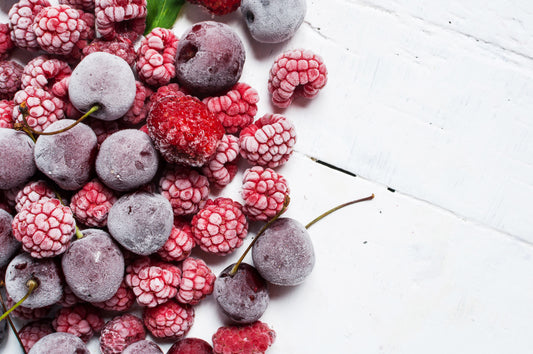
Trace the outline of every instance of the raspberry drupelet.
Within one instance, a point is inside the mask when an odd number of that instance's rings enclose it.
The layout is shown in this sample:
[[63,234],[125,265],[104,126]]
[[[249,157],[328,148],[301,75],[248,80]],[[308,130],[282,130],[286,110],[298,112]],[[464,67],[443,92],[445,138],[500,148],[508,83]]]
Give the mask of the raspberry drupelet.
[[28,352],[38,340],[45,336],[54,332],[53,328],[49,321],[42,320],[40,321],[36,321],[30,322],[25,325],[19,330],[18,334],[26,352]]
[[222,188],[230,183],[236,175],[237,169],[237,159],[239,155],[239,139],[235,136],[225,134],[219,144],[218,144],[216,153],[211,158],[202,168],[202,172],[208,179],[213,187]]
[[10,29],[8,24],[4,23],[0,23],[0,60],[3,60],[7,59],[11,51],[14,47],[14,44],[10,36]]
[[213,292],[214,283],[217,278],[204,261],[198,258],[190,257],[184,260],[182,264],[182,276],[178,293],[176,299],[181,303],[185,304],[196,305],[204,298]]
[[198,210],[204,206],[209,194],[209,182],[207,178],[199,173],[195,170],[185,167],[171,167],[166,169],[159,182],[160,191],[163,196],[170,201],[175,216],[181,216],[195,214]]
[[238,9],[241,3],[241,0],[187,0],[193,4],[198,4],[208,10],[211,14],[216,15],[225,15],[235,11]]
[[138,59],[136,63],[136,68],[140,79],[149,85],[155,85],[159,86],[168,84],[176,74],[175,59],[177,51],[178,42],[178,38],[171,30],[157,27],[152,30],[141,42],[138,52]]
[[0,128],[13,128],[13,121],[12,114],[14,106],[13,102],[9,100],[0,100]]
[[103,354],[120,354],[129,345],[140,340],[142,340],[147,336],[141,319],[131,314],[123,314],[125,315],[118,316],[106,323],[101,332],[100,341],[100,348]]
[[170,83],[170,84],[159,87],[156,92],[151,95],[149,101],[149,111],[156,102],[164,97],[173,95],[179,97],[186,96],[187,94],[184,89],[180,87],[178,83]]
[[144,31],[146,25],[145,20],[147,13],[147,4],[146,0],[95,0],[95,5],[96,25],[99,32],[104,39],[109,40],[121,36],[128,38],[133,43]]
[[81,10],[87,12],[94,12],[95,6],[95,1],[93,0],[59,0],[59,4],[72,6],[70,7]]
[[87,183],[84,187],[72,196],[71,200],[70,207],[73,212],[76,219],[81,223],[90,227],[105,227],[107,224],[107,216],[110,208],[117,199],[113,191],[105,186],[97,179],[94,179]]
[[282,108],[288,107],[296,96],[302,96],[309,99],[315,97],[322,88],[326,85],[327,79],[327,69],[321,57],[308,50],[298,49],[294,49],[283,53],[277,57],[270,71],[270,75],[268,83],[268,89],[272,96],[272,103],[276,106]]
[[136,54],[132,43],[129,39],[122,37],[117,37],[116,39],[110,40],[94,39],[90,44],[83,48],[82,52],[84,57],[88,55],[95,52],[105,52],[116,55],[123,59],[131,66],[135,63],[136,58]]
[[32,86],[29,86],[24,89],[17,92],[14,97],[14,101],[13,118],[16,123],[23,123],[22,112],[19,106],[23,103],[25,103],[28,113],[26,120],[29,126],[36,131],[44,131],[48,126],[64,117],[64,102],[57,97],[41,88],[37,88]]
[[269,168],[264,168],[260,166],[255,166],[245,171],[243,177],[242,196],[244,200],[243,210],[247,217],[252,220],[260,220],[265,221],[270,219],[276,215],[282,208],[286,197],[290,191],[286,179],[281,175]]
[[23,72],[23,67],[19,64],[13,61],[0,61],[0,78],[3,78],[0,81],[0,99],[12,99],[14,94],[20,89],[21,85],[21,76]]
[[15,201],[16,201],[15,210],[19,212],[23,209],[28,206],[32,203],[45,199],[55,198],[55,192],[45,180],[39,180],[30,182],[23,187],[17,194]]
[[121,118],[122,122],[127,124],[134,125],[144,122],[148,113],[149,103],[149,99],[152,93],[152,90],[145,86],[139,81],[136,81],[136,93],[134,101],[132,106],[125,115]]
[[94,306],[108,311],[112,311],[123,312],[129,310],[135,302],[135,296],[132,289],[127,286],[123,279],[116,293],[109,299],[103,302],[92,303]]
[[157,251],[157,254],[164,260],[168,262],[175,262],[183,260],[189,256],[195,243],[190,225],[186,221],[175,218],[173,227],[169,238],[163,247]]
[[189,305],[182,305],[172,299],[164,303],[153,308],[145,308],[143,315],[143,320],[144,324],[150,333],[156,338],[170,340],[176,340],[180,339],[186,335],[192,326],[194,321],[194,308]]
[[69,92],[62,92],[61,88],[66,84],[64,83],[60,84],[58,88],[54,92],[54,86],[71,75],[72,71],[68,63],[62,60],[42,55],[36,57],[27,63],[21,77],[21,87],[24,88],[31,86],[44,89],[57,95],[60,93],[64,96]]
[[51,6],[50,2],[47,0],[20,0],[12,6],[8,14],[11,28],[11,38],[15,45],[20,48],[32,50],[38,49],[39,45],[36,39],[36,36],[33,30],[33,23],[36,16],[42,9]]
[[249,325],[243,326],[236,326],[220,327],[212,337],[214,354],[235,354],[242,353],[259,354],[264,353],[271,346],[275,339],[276,334],[267,324],[257,321]]
[[70,307],[65,307],[61,308],[52,322],[54,329],[58,332],[66,332],[77,336],[85,342],[88,342],[93,336],[101,331],[105,323],[103,319],[95,308],[88,304],[80,304]]

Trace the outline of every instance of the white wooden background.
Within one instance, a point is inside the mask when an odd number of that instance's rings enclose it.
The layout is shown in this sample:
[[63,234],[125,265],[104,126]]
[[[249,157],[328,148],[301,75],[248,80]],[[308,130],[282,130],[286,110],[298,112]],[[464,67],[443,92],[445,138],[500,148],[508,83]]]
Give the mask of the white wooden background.
[[[402,0],[309,0],[306,21],[293,39],[280,45],[257,45],[247,34],[239,13],[215,19],[230,24],[242,37],[248,52],[242,79],[260,91],[259,115],[272,111],[281,112],[294,121],[298,132],[297,153],[280,171],[290,181],[292,202],[286,215],[305,222],[331,206],[375,192],[376,200],[340,211],[311,228],[317,254],[317,266],[309,280],[292,289],[274,288],[270,307],[262,319],[278,331],[278,339],[268,353],[530,353],[533,346],[530,323],[533,318],[533,221],[533,117],[533,3],[525,0],[456,0],[438,1]],[[322,55],[329,70],[329,83],[314,101],[299,100],[286,110],[276,110],[270,103],[265,84],[274,57],[283,50],[299,47],[310,49]],[[224,322],[211,298],[197,307],[195,323],[189,335],[210,340],[210,336]],[[194,6],[186,5],[174,28],[179,36],[191,23],[212,18]],[[217,273],[237,258],[237,253],[227,258],[208,258],[208,263]],[[221,194],[239,200],[240,176]],[[313,162],[310,156],[358,175],[353,177]],[[6,353],[17,353],[16,340],[11,336],[4,346]],[[11,0],[1,0],[2,20]],[[90,342],[92,352],[98,353],[98,343]]]

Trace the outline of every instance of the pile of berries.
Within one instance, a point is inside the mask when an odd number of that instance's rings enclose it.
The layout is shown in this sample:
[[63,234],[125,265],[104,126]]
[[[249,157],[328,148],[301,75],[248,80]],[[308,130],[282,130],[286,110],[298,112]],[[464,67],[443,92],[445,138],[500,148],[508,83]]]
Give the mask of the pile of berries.
[[[181,38],[169,29],[155,28],[145,36],[147,0],[60,0],[57,6],[46,0],[18,0],[9,11],[9,23],[0,24],[0,198],[0,274],[11,305],[31,293],[11,315],[26,322],[20,333],[26,351],[38,342],[40,350],[62,343],[67,348],[79,349],[98,334],[102,353],[158,352],[158,345],[145,339],[148,332],[155,339],[176,341],[168,353],[263,353],[274,342],[275,332],[255,316],[253,321],[235,320],[238,325],[222,327],[212,336],[213,345],[197,338],[185,338],[195,320],[195,307],[214,291],[217,278],[201,255],[223,256],[235,252],[245,241],[250,222],[267,222],[283,209],[290,191],[287,181],[277,170],[291,158],[296,140],[295,125],[283,114],[266,113],[257,118],[259,93],[240,79],[246,55],[242,42],[230,27],[214,20],[194,24]],[[297,49],[279,55],[272,67],[267,85],[274,105],[285,108],[298,96],[313,98],[326,83],[327,71],[321,58],[309,50]],[[238,10],[242,1],[191,0],[217,16]],[[242,201],[223,197],[224,189],[236,176],[243,165]],[[15,47],[37,54],[23,67],[10,56]],[[142,316],[129,313],[135,302],[141,308]],[[259,275],[240,278],[266,284]],[[306,4],[294,8],[303,20]],[[297,30],[293,27],[281,36],[287,40]],[[88,111],[92,114],[82,122],[75,122]],[[272,29],[263,24],[263,38]],[[254,2],[243,1],[250,12]]]

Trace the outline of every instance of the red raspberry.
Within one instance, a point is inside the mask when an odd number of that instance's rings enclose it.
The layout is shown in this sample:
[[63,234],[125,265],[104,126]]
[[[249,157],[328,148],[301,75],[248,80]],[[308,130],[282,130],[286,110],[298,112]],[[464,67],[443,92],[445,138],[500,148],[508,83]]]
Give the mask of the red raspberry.
[[141,319],[131,314],[123,314],[125,315],[118,316],[107,322],[101,332],[100,341],[100,348],[103,354],[120,354],[129,345],[140,340],[145,339],[146,333]]
[[14,47],[14,44],[10,36],[10,30],[9,25],[4,23],[0,23],[0,60],[4,60],[7,59],[11,51]]
[[93,0],[59,0],[59,4],[69,5],[73,8],[81,10],[85,12],[94,12],[95,6],[95,1]]
[[285,52],[277,57],[270,71],[270,75],[268,83],[268,89],[272,96],[272,103],[278,107],[283,108],[289,107],[296,94],[309,99],[315,97],[318,93],[320,89],[324,87],[327,81],[327,70],[321,57],[308,50],[297,49]]
[[41,200],[46,199],[54,198],[55,194],[54,190],[50,187],[46,181],[42,180],[37,180],[39,181],[34,181],[27,184],[18,192],[15,201],[16,201],[15,210],[19,212],[30,204]]
[[85,31],[87,26],[86,22],[82,20],[79,12],[67,5],[59,5],[57,6],[50,6],[43,9],[35,16],[33,24],[33,29],[38,43],[42,49],[51,54],[64,55],[70,54]]
[[97,137],[98,148],[102,144],[105,139],[112,134],[120,130],[120,126],[118,121],[105,121],[98,119],[89,119],[87,123],[93,130]]
[[64,307],[71,307],[75,305],[84,302],[76,296],[73,292],[70,286],[65,282],[63,286],[63,294],[61,299],[58,304]]
[[[54,95],[61,96],[68,94],[68,92],[63,92],[60,88],[64,87],[65,83],[63,83],[55,90],[62,95],[58,95],[53,89],[55,84],[66,78],[70,77],[72,71],[69,65],[64,61],[52,58],[42,55],[31,60],[24,68],[21,79],[21,87],[25,88],[28,86],[33,86],[37,88],[41,88],[54,93]],[[68,80],[66,86],[68,90]]]
[[176,218],[169,238],[163,247],[157,251],[158,255],[164,260],[168,262],[176,261],[181,261],[189,256],[195,244],[190,225],[186,222]]
[[134,102],[132,106],[128,112],[122,117],[122,121],[127,124],[135,125],[144,122],[148,113],[148,106],[149,99],[152,93],[150,89],[144,86],[140,81],[136,81],[136,94]]
[[[45,318],[49,315],[52,309],[52,306],[48,306],[39,308],[31,308],[25,307],[21,305],[17,307],[11,312],[11,316],[16,317],[20,319],[33,321]],[[6,308],[12,308],[15,302],[6,291]]]
[[54,332],[53,328],[49,321],[43,320],[45,321],[36,321],[28,323],[17,332],[26,352],[29,352],[31,348],[38,340],[45,336]]
[[123,279],[116,293],[109,299],[104,302],[92,303],[96,307],[109,311],[117,311],[121,312],[129,310],[133,304],[135,300],[135,296],[132,290],[126,284]]
[[217,147],[217,151],[211,158],[202,168],[202,172],[208,179],[213,186],[217,188],[221,188],[229,184],[235,176],[237,171],[237,167],[236,160],[239,155],[239,139],[232,135],[224,135]]
[[27,49],[38,49],[39,45],[36,39],[36,36],[33,30],[33,23],[36,16],[42,9],[51,5],[48,0],[19,0],[18,3],[14,4],[9,11],[9,20],[11,28],[11,39],[17,47]]
[[29,114],[26,118],[28,125],[36,131],[44,131],[49,125],[58,120],[64,118],[64,104],[62,100],[41,88],[37,88],[32,86],[29,86],[24,89],[17,92],[14,97],[14,102],[15,106],[13,112],[13,116],[15,123],[23,123],[22,114],[19,107],[20,104],[25,103]]
[[152,262],[147,256],[139,259],[127,267],[125,281],[128,286],[131,287],[139,304],[148,307],[154,307],[167,301],[176,296],[180,282],[181,272],[179,268],[169,263],[159,262]]
[[181,340],[173,344],[170,348],[167,354],[213,354],[213,349],[211,345],[205,341],[201,339],[188,337]]
[[241,4],[241,0],[187,0],[191,3],[200,5],[207,9],[209,12],[215,15],[223,15],[228,14],[237,10]]
[[12,99],[14,94],[20,89],[21,85],[21,76],[23,71],[23,67],[17,63],[13,61],[0,61],[0,98]]
[[176,83],[170,83],[170,84],[163,86],[159,87],[157,91],[153,94],[150,96],[149,105],[149,110],[151,110],[153,106],[156,102],[164,97],[173,95],[179,97],[187,95],[187,93]]
[[171,163],[180,163],[196,167],[203,165],[216,151],[216,147],[224,134],[224,130],[220,122],[199,99],[189,96],[180,97],[172,96],[166,96],[155,102],[149,114],[147,121],[149,133],[156,147],[167,161]]
[[75,232],[76,226],[72,211],[67,207],[62,205],[58,199],[53,198],[41,200],[31,204],[15,215],[12,225],[14,238],[22,242],[22,246],[25,251],[30,253],[32,257],[39,258],[52,257],[61,254],[66,251]]
[[116,38],[108,41],[100,39],[95,39],[87,46],[82,50],[84,57],[94,52],[105,52],[116,55],[120,57],[126,61],[130,66],[134,64],[136,58],[136,54],[132,43],[129,39],[121,37]]
[[154,28],[141,42],[138,52],[139,57],[136,64],[137,72],[141,80],[150,85],[155,85],[159,86],[168,84],[175,75],[176,71],[175,64],[175,59],[177,51],[178,42],[178,38],[171,30],[162,28]]
[[8,128],[12,129],[13,127],[13,121],[12,114],[14,106],[13,102],[9,100],[0,100],[0,128]]
[[203,251],[214,254],[221,255],[229,254],[242,245],[243,241],[247,234],[248,228],[248,223],[242,209],[241,204],[228,198],[221,197],[214,200],[208,200],[204,208],[195,215],[192,220],[192,228],[196,243],[200,246]]
[[282,208],[286,197],[290,191],[286,179],[281,175],[269,168],[264,168],[260,166],[256,166],[244,171],[243,182],[242,196],[244,200],[244,205],[243,209],[245,214],[252,220],[260,220],[265,221],[270,219],[278,213]]
[[237,354],[241,353],[254,354],[261,354],[265,352],[275,340],[276,334],[268,325],[259,321],[257,321],[251,324],[243,326],[236,326],[220,327],[212,337],[214,353],[217,354]]
[[61,308],[52,322],[54,329],[58,332],[66,332],[77,336],[85,342],[87,342],[97,333],[101,331],[105,323],[94,307],[88,304],[79,304],[74,306]]
[[134,42],[144,31],[146,25],[145,20],[147,12],[147,5],[146,0],[95,0],[95,5],[96,25],[101,36],[105,39],[109,40],[119,36],[123,36]]
[[194,305],[198,304],[205,297],[213,292],[213,288],[216,277],[203,260],[193,257],[189,257],[184,260],[182,264],[182,276],[178,293],[176,298],[180,303]]
[[83,224],[92,227],[105,227],[107,224],[107,216],[110,209],[113,204],[117,199],[112,190],[103,185],[99,180],[94,179],[88,183],[72,197],[70,207],[76,219]]
[[188,305],[182,305],[173,300],[169,301],[153,308],[146,308],[143,314],[143,320],[146,327],[151,334],[157,338],[172,340],[177,340],[185,336],[193,325],[194,319],[194,308]]
[[159,181],[160,191],[162,195],[170,201],[175,216],[191,215],[195,213],[204,206],[209,194],[209,182],[207,178],[196,171],[185,167],[176,167],[167,169]]
[[241,155],[253,165],[258,165],[273,168],[279,167],[287,162],[293,151],[293,147],[296,141],[296,134],[294,126],[290,121],[280,114],[266,114],[255,122],[242,130],[239,139]]
[[257,103],[259,100],[259,96],[258,92],[246,83],[237,83],[233,88],[228,91],[225,95],[217,97],[207,97],[203,101],[211,112],[220,120],[225,129],[226,133],[230,134],[234,134],[238,133],[244,128],[252,123],[257,112]]

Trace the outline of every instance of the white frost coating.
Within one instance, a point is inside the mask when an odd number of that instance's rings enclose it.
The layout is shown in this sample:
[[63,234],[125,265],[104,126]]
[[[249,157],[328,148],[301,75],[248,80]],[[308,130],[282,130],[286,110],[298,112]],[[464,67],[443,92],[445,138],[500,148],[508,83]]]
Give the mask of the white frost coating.
[[28,354],[54,354],[59,352],[58,349],[59,347],[62,354],[90,354],[90,353],[85,344],[80,338],[70,333],[57,332],[48,335],[42,338],[33,345]]

